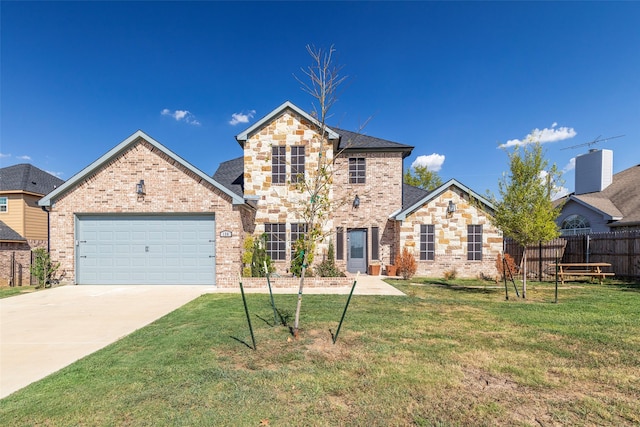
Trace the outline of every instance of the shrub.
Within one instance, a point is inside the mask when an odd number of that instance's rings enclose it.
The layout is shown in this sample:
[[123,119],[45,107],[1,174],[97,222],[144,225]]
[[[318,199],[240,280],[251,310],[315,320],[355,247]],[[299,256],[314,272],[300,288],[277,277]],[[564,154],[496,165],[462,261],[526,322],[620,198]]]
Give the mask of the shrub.
[[54,276],[60,265],[59,263],[55,263],[51,261],[50,254],[43,248],[38,248],[33,251],[34,259],[30,268],[31,274],[37,279],[37,288],[50,287]]
[[334,247],[333,242],[330,241],[326,257],[315,269],[317,275],[321,277],[344,277],[345,275],[342,271],[338,269],[335,263]]
[[271,258],[266,254],[266,233],[257,238],[249,236],[245,239],[244,246],[244,252],[242,258],[243,267],[242,268],[242,275],[245,277],[265,277],[266,273],[264,270],[264,263],[267,262],[267,268],[270,273],[274,271],[274,269]]
[[453,280],[457,277],[457,271],[454,267],[454,269],[450,270],[444,272],[444,278],[446,281]]
[[410,279],[415,273],[417,269],[417,265],[414,257],[409,251],[406,247],[404,247],[401,254],[397,255],[395,262],[397,270],[397,274],[401,276],[406,280]]
[[[504,280],[505,276],[505,272],[510,272],[511,276],[515,276],[518,269],[513,258],[508,254],[504,253],[504,263],[503,258],[501,254],[498,254],[496,261],[496,267],[499,276],[499,280]],[[504,267],[505,263],[507,267],[506,271]]]

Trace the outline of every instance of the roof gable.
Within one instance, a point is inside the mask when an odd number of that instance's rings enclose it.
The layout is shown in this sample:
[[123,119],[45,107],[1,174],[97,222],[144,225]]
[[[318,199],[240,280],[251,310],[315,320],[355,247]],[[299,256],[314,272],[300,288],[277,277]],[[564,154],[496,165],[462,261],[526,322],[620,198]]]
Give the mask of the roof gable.
[[202,179],[221,191],[225,194],[231,197],[233,204],[244,204],[244,199],[217,182],[212,178],[189,163],[158,142],[142,131],[139,130],[117,145],[98,159],[83,169],[72,177],[62,185],[51,192],[44,197],[38,202],[40,206],[50,206],[55,199],[72,190],[84,179],[112,160],[120,155],[130,147],[136,144],[142,139]]
[[[480,203],[486,208],[492,212],[495,208],[492,203],[482,196],[472,190],[455,179],[451,179],[437,188],[419,198],[411,200],[412,199],[407,198],[407,203],[412,203],[409,205],[405,205],[403,199],[403,208],[398,212],[391,215],[392,218],[396,220],[405,220],[407,216],[415,212],[427,204],[440,196],[452,186],[456,187]],[[415,192],[412,194],[416,195],[419,193]]]
[[[241,133],[236,136],[236,140],[244,147],[244,142],[252,135],[263,127],[268,124],[281,114],[288,109],[293,111],[319,128],[321,127],[321,123],[315,118],[289,101],[287,101],[272,111]],[[325,125],[329,140],[337,140],[340,136],[334,131]]]
[[50,192],[64,183],[63,180],[30,164],[17,164],[0,169],[0,191],[13,191],[31,193],[40,195],[44,195]]

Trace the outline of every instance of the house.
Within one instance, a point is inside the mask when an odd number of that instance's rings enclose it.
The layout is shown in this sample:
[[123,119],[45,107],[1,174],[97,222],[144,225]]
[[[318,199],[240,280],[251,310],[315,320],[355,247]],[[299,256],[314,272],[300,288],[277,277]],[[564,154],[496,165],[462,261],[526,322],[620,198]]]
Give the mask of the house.
[[51,231],[51,257],[61,263],[67,282],[81,284],[145,284],[182,283],[236,286],[241,271],[245,239],[249,236],[265,236],[267,252],[279,274],[288,276],[293,254],[293,243],[306,231],[302,211],[310,194],[299,191],[298,185],[314,174],[323,156],[329,159],[333,171],[328,194],[332,206],[322,224],[323,241],[316,246],[316,262],[326,255],[329,242],[334,243],[336,263],[341,269],[351,272],[366,272],[370,264],[391,265],[401,248],[408,247],[417,258],[420,274],[438,274],[443,271],[457,269],[461,276],[495,275],[495,257],[502,248],[502,237],[490,224],[491,204],[454,179],[431,193],[403,184],[403,161],[414,150],[411,146],[335,128],[325,128],[325,138],[320,137],[320,125],[316,119],[290,102],[286,102],[236,136],[242,156],[221,163],[213,177],[209,177],[143,132],[136,132],[40,201],[50,211]]
[[7,285],[30,285],[31,250],[38,248],[48,248],[48,215],[36,204],[40,198],[62,184],[64,181],[30,164],[17,164],[0,169],[0,286]]
[[575,170],[575,192],[558,200],[557,203],[563,203],[562,209],[557,221],[561,231],[562,235],[582,234],[640,229],[640,193],[637,186],[640,181],[640,165],[634,166],[618,173],[613,175],[613,151],[604,149],[593,149],[587,153],[576,157]]

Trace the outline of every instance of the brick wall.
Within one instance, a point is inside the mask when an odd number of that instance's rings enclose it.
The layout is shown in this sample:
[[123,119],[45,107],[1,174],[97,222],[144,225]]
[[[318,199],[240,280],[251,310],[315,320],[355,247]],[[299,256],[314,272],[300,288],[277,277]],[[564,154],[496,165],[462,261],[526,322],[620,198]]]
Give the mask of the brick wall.
[[[468,196],[459,190],[451,188],[408,217],[402,223],[400,230],[400,238],[402,247],[406,247],[414,254],[418,267],[416,276],[443,277],[444,273],[455,270],[458,277],[473,278],[483,275],[490,277],[495,277],[497,273],[495,265],[496,257],[502,250],[502,236],[499,230],[490,223],[488,215],[474,204],[470,202]],[[421,224],[433,224],[435,233],[435,259],[431,261],[423,261],[419,260],[420,240],[420,228]],[[482,261],[467,261],[467,225],[482,225]],[[452,214],[447,214],[449,200],[456,204],[457,210]]]
[[[47,248],[47,240],[35,240],[31,239],[21,243],[0,242],[0,286],[29,286],[32,280],[30,271],[31,263],[31,254],[33,249],[40,248]],[[14,272],[13,283],[11,283],[11,263],[14,262]]]
[[[73,190],[52,201],[50,220],[51,256],[53,261],[61,262],[60,273],[64,274],[62,283],[75,283],[74,258],[75,214],[90,213],[215,213],[217,231],[228,230],[232,232],[232,238],[217,239],[216,258],[216,268],[217,278],[228,276],[236,277],[240,272],[243,233],[241,217],[241,212],[244,208],[232,205],[228,196],[144,140],[139,139],[120,154],[80,182]],[[136,192],[136,185],[141,179],[145,181],[146,196],[139,196]]]

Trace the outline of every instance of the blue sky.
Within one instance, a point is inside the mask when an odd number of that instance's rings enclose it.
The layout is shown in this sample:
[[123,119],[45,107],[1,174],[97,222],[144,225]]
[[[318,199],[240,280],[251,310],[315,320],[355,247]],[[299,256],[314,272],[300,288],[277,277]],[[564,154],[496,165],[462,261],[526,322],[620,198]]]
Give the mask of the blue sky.
[[311,112],[313,99],[303,91],[295,78],[312,62],[304,46],[336,47],[335,61],[348,79],[332,112],[331,125],[355,131],[366,121],[365,134],[415,146],[412,155],[404,161],[407,169],[419,158],[445,180],[455,178],[483,195],[487,189],[497,194],[497,182],[508,167],[508,157],[499,144],[511,145],[535,131],[544,144],[547,159],[565,171],[565,188],[573,190],[572,158],[588,151],[588,147],[562,149],[602,138],[626,135],[591,146],[614,150],[614,173],[640,163],[640,2],[257,2],[0,2],[1,35],[0,92],[0,167],[28,162],[66,180],[140,128],[205,173],[213,175],[220,162],[242,155],[234,136],[287,100]]

